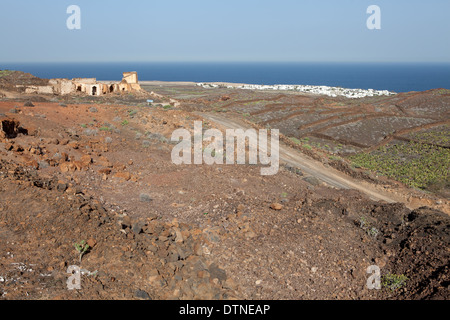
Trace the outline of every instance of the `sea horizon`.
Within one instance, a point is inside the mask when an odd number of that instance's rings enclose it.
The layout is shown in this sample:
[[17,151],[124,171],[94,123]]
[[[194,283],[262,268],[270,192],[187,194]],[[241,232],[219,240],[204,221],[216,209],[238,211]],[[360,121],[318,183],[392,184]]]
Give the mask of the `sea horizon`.
[[304,85],[338,87],[353,89],[362,89],[387,90],[393,92],[423,91],[442,88],[450,90],[450,63],[412,62],[70,62],[14,63],[0,63],[0,69],[16,70],[30,73],[38,77],[47,79],[56,78],[95,78],[100,81],[121,81],[123,72],[130,71],[137,71],[140,81],[189,82],[201,83],[212,82],[219,82],[261,85]]

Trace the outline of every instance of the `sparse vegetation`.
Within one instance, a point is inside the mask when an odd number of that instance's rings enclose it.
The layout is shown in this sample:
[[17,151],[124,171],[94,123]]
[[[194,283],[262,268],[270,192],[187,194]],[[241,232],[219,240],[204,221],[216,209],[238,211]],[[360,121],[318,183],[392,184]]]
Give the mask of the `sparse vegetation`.
[[404,275],[399,275],[390,273],[382,277],[382,286],[391,290],[392,291],[399,289],[405,285],[408,278]]
[[84,254],[85,254],[89,251],[90,247],[86,242],[87,241],[83,240],[79,243],[76,243],[74,244],[75,248],[79,254],[79,262],[81,263],[82,258]]
[[435,91],[434,94],[439,95],[443,95],[450,94],[450,90],[448,89],[440,89],[442,90]]
[[413,140],[419,141],[422,143],[426,143],[438,145],[443,146],[450,146],[450,125],[445,125],[439,130],[434,130],[426,132],[419,132],[410,134],[408,137]]
[[0,70],[0,78],[3,77],[7,76],[13,73],[15,71],[7,70]]
[[263,100],[257,100],[259,101],[255,101],[244,103],[243,106],[249,106],[261,104],[267,103],[269,101]]
[[330,158],[329,159],[333,161],[341,161],[342,159],[341,157],[332,155],[328,157]]
[[128,114],[130,117],[135,115],[139,112],[137,110],[133,110],[128,113]]
[[368,229],[367,232],[368,235],[376,239],[379,233],[379,230],[377,228],[373,227],[372,227]]
[[408,143],[400,143],[381,148],[371,153],[361,153],[351,157],[350,158],[356,168],[356,166],[368,169],[397,180],[404,183],[409,186],[422,189],[425,189],[432,184],[443,183],[449,179],[450,153],[449,149],[424,143],[410,142]]
[[361,217],[359,222],[360,224],[360,228],[364,230],[367,234],[375,239],[376,239],[379,233],[379,230],[371,224],[367,218],[365,217]]

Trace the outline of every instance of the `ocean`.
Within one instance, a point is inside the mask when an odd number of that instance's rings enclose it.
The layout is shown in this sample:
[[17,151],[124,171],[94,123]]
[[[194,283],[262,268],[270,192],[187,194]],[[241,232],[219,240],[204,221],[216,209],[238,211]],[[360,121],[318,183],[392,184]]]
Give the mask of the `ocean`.
[[30,73],[41,78],[78,78],[91,77],[100,80],[121,80],[123,71],[138,71],[139,81],[181,81],[204,82],[224,82],[269,85],[281,84],[296,85],[319,85],[358,89],[388,90],[394,92],[424,91],[430,89],[443,88],[450,89],[450,64],[402,63],[241,63],[183,63],[179,62],[149,63],[129,62],[125,63],[0,63],[0,69],[18,70]]

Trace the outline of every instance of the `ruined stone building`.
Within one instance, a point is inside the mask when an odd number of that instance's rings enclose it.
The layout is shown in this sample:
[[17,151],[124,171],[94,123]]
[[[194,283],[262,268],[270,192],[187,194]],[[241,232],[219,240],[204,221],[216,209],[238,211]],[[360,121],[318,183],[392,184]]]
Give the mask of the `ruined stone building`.
[[122,82],[100,82],[93,78],[76,78],[71,80],[65,79],[50,79],[47,86],[29,86],[25,87],[25,93],[32,94],[51,94],[64,95],[77,93],[83,93],[88,95],[97,96],[108,94],[119,93],[138,92],[142,90],[138,82],[137,72],[124,72]]

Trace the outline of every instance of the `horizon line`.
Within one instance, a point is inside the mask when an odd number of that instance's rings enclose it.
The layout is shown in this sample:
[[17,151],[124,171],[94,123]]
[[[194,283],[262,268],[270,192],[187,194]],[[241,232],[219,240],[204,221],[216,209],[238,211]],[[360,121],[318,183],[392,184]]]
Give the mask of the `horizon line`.
[[402,64],[450,64],[450,61],[309,61],[305,60],[301,61],[280,61],[276,60],[258,61],[235,60],[237,61],[225,60],[197,61],[184,60],[163,60],[123,61],[118,60],[116,61],[22,61],[0,62],[0,67],[2,63],[3,64],[73,64],[88,63],[97,64],[120,63],[256,63],[303,63],[331,63],[335,64],[339,63],[348,64],[378,64],[382,63],[391,64],[393,63]]

